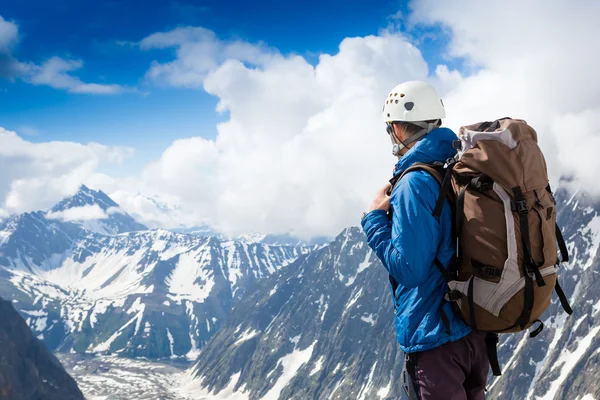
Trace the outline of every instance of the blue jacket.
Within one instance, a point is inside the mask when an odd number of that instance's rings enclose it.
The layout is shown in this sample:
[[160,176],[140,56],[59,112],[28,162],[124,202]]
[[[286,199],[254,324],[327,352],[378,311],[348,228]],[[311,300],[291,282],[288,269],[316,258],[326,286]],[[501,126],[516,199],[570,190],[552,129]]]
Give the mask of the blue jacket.
[[[452,214],[448,200],[444,205],[442,214],[439,220],[432,215],[439,193],[439,185],[435,178],[425,171],[412,171],[401,179],[393,190],[390,201],[393,213],[392,222],[383,210],[370,211],[361,221],[369,245],[377,255],[389,273],[399,283],[395,293],[396,305],[395,323],[398,341],[402,350],[409,353],[428,350],[459,339],[470,333],[470,329],[443,297],[448,289],[444,278],[433,262],[436,257],[447,267],[456,250],[452,237]],[[454,132],[446,128],[437,128],[424,137],[400,159],[396,166],[394,175],[400,174],[416,162],[426,162],[445,161],[457,153],[451,144],[456,138]],[[440,310],[442,306],[450,321],[450,335],[446,330],[442,321]]]

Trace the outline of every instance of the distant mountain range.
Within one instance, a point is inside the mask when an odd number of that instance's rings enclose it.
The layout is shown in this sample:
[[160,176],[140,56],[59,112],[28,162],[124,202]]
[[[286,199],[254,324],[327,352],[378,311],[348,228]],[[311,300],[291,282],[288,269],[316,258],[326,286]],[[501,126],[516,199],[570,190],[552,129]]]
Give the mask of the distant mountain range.
[[301,246],[268,245],[246,241],[233,241],[192,234],[179,234],[164,230],[149,230],[124,212],[104,192],[91,190],[84,186],[75,195],[62,201],[49,211],[28,213],[14,216],[0,223],[0,295],[13,301],[34,331],[51,348],[59,351],[102,352],[151,358],[178,357],[195,357],[202,346],[226,319],[234,301],[258,280],[274,273],[308,252],[308,248]]
[[[83,187],[79,193],[46,212],[27,213],[7,219],[0,224],[0,296],[10,299],[39,338],[57,352],[104,353],[127,357],[197,359],[184,380],[176,383],[183,398],[226,399],[400,399],[403,356],[395,341],[392,306],[385,269],[366,244],[360,228],[348,228],[329,243],[308,243],[296,240],[292,235],[274,236],[254,234],[231,240],[203,226],[185,231],[148,230],[124,212],[104,194]],[[555,298],[543,320],[546,327],[539,337],[528,340],[528,333],[505,335],[498,350],[505,374],[499,379],[490,378],[489,399],[600,399],[600,387],[596,378],[600,372],[600,265],[597,252],[600,245],[600,203],[583,193],[557,192],[558,217],[573,260],[559,270],[560,281],[576,313],[568,318]],[[102,218],[80,219],[82,210]]]

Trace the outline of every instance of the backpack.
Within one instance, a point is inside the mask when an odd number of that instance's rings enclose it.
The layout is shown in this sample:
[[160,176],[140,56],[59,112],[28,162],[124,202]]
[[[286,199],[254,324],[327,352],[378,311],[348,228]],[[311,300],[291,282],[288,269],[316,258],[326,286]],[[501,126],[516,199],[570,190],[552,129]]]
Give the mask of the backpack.
[[[565,311],[570,315],[572,310],[565,295],[557,281],[557,265],[570,259],[560,230],[556,223],[556,204],[549,183],[544,156],[537,144],[537,133],[523,120],[505,118],[461,127],[454,146],[458,151],[458,156],[443,163],[429,164],[415,164],[390,182],[394,184],[411,171],[423,170],[431,174],[440,184],[440,193],[433,215],[440,217],[447,198],[454,209],[453,231],[457,240],[457,254],[449,268],[444,267],[437,259],[435,264],[446,280],[449,289],[444,298],[454,304],[457,311],[473,330],[487,333],[485,340],[491,367],[495,376],[501,375],[497,354],[498,334],[523,331],[538,323],[537,328],[531,332],[530,337],[535,337],[543,330],[543,324],[539,319],[550,304],[552,292],[556,292]],[[446,325],[448,319],[442,311],[442,320]]]

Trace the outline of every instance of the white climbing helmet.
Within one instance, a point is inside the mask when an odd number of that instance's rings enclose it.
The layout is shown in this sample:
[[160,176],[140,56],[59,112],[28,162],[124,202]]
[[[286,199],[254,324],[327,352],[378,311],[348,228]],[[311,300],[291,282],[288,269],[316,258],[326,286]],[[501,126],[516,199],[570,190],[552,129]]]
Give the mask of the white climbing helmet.
[[445,110],[443,102],[432,85],[428,83],[420,81],[409,81],[400,84],[393,88],[387,97],[383,107],[383,122],[401,121],[412,122],[435,120],[445,118]]

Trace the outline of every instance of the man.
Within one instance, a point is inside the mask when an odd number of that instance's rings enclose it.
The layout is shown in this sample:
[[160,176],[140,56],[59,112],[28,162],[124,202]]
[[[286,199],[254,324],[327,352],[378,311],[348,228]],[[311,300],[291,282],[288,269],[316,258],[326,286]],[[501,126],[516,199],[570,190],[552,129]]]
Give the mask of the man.
[[[473,332],[443,297],[448,290],[446,282],[435,262],[447,269],[455,254],[452,223],[453,214],[448,201],[444,204],[440,218],[433,215],[440,188],[436,179],[427,171],[417,170],[408,172],[394,187],[390,197],[390,183],[380,190],[367,213],[363,214],[362,223],[369,245],[375,252],[389,273],[396,313],[395,322],[398,341],[406,359],[402,385],[410,398],[424,400],[485,400],[484,392],[489,368],[484,334]],[[410,81],[396,86],[387,97],[383,109],[383,118],[393,144],[393,152],[399,159],[393,175],[398,176],[415,163],[443,162],[456,155],[453,143],[458,137],[449,129],[440,127],[445,114],[444,104],[433,87],[426,82]]]

